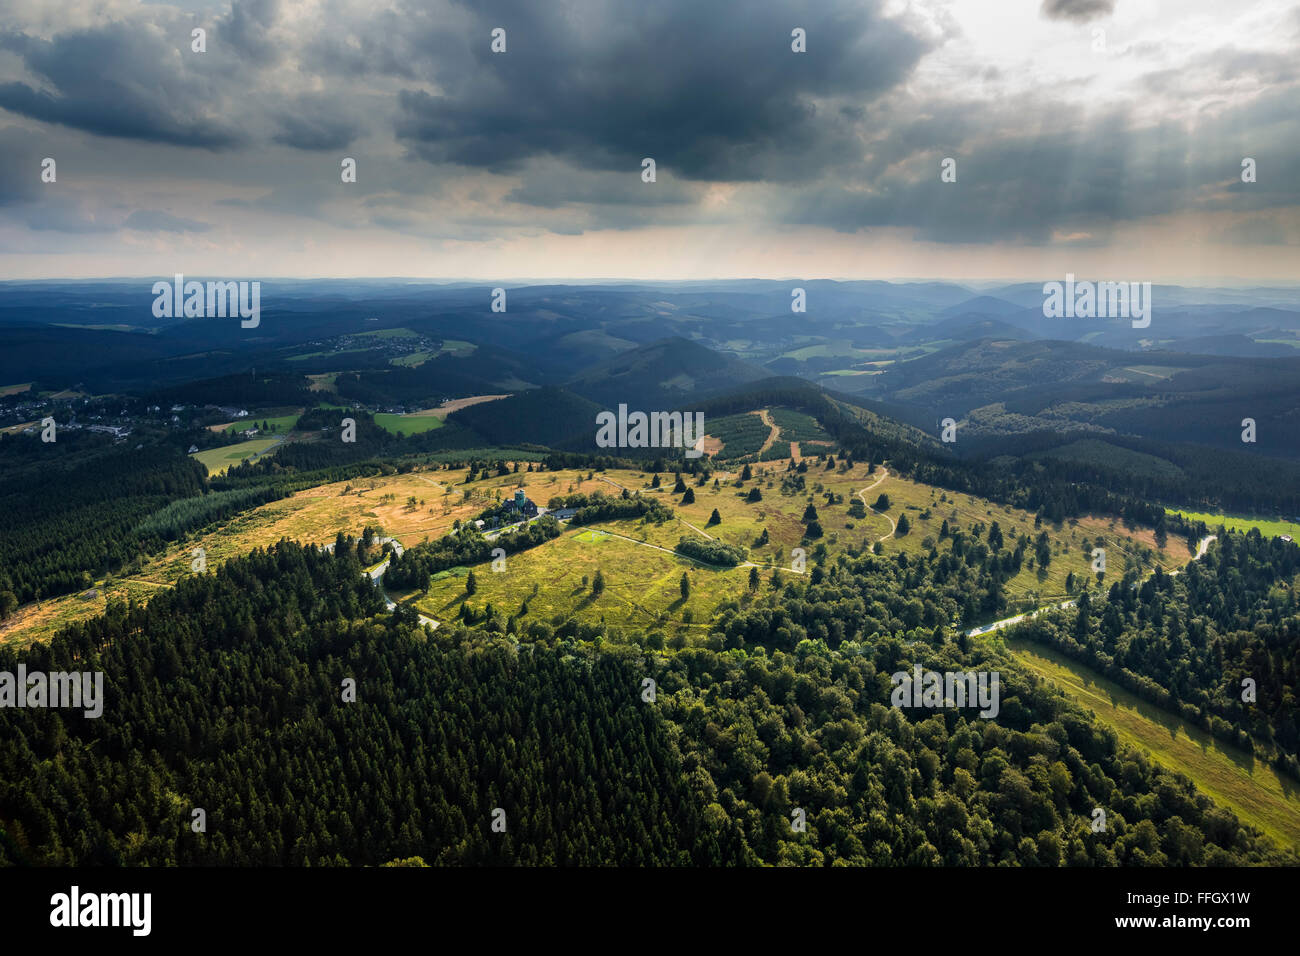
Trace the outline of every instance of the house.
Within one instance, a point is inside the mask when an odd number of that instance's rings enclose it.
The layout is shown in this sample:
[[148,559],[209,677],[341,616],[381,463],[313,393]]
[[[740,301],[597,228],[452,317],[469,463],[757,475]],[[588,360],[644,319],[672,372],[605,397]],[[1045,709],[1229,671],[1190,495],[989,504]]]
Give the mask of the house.
[[523,489],[517,489],[512,500],[509,503],[511,509],[526,518],[532,518],[538,516],[538,509],[536,504],[527,498]]
[[130,434],[130,428],[123,426],[95,425],[90,425],[87,430],[94,432],[109,434],[120,440],[126,437]]
[[1291,535],[1282,535],[1281,538],[1282,541],[1288,543],[1292,542],[1293,539]]
[[563,507],[548,513],[558,521],[566,521],[572,519],[576,513],[577,509],[569,507]]
[[187,454],[193,454],[197,453],[199,449],[198,449],[197,445],[192,444],[188,450]]

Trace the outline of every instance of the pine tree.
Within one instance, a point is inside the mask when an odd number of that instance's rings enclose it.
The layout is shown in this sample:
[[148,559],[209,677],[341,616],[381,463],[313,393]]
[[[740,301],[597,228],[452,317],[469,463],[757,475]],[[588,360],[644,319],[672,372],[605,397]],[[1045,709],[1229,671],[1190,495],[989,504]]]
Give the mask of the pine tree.
[[718,510],[714,508],[706,526],[716,525],[721,523],[721,517]]

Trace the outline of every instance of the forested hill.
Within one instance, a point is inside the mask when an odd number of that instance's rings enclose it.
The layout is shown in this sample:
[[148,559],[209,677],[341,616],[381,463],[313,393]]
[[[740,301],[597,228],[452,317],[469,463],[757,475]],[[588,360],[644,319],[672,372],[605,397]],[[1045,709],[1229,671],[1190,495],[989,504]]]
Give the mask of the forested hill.
[[[747,654],[704,645],[661,656],[616,639],[583,642],[537,634],[523,644],[515,622],[493,616],[478,630],[420,632],[408,608],[388,615],[347,540],[330,553],[285,542],[184,581],[142,607],[121,607],[20,653],[0,648],[0,669],[103,670],[107,695],[102,719],[51,709],[0,709],[0,864],[373,864],[414,857],[437,864],[1075,864],[1239,864],[1290,860],[1177,777],[1126,749],[1058,694],[985,645],[968,652],[921,627],[895,626],[833,652],[809,639],[790,653],[765,646],[765,618],[778,642],[793,629],[821,629],[862,603],[864,590],[889,594],[895,573],[920,583],[923,567],[837,562],[779,595],[800,619],[778,624],[775,591],[726,634],[754,645]],[[918,711],[890,707],[890,675],[915,661],[941,669],[996,669],[1002,674],[1001,713],[996,723],[962,710]],[[191,810],[206,810],[206,833],[191,832]],[[1090,823],[1097,807],[1106,809],[1107,828],[1095,833]],[[345,678],[356,679],[356,702],[341,698]],[[504,833],[490,825],[496,808],[504,810]],[[806,832],[790,826],[797,810],[806,814]],[[657,696],[644,697],[647,676],[657,682]]]
[[[1300,597],[1295,590],[1300,569],[1300,546],[1254,532],[1221,534],[1216,545],[1178,577],[1159,573],[1139,585],[1131,579],[1112,585],[1105,602],[1081,598],[1076,613],[1030,621],[1016,630],[1018,636],[1048,644],[1098,670],[1161,707],[1176,711],[1203,729],[1271,761],[1278,768],[1300,779],[1300,732],[1293,689],[1300,680]],[[1247,678],[1255,684],[1253,699],[1242,699]]]
[[[415,855],[443,864],[713,863],[737,857],[700,831],[700,813],[688,795],[676,755],[656,710],[639,704],[639,677],[616,658],[586,661],[541,648],[521,654],[430,642],[396,617],[371,618],[384,604],[348,548],[337,556],[283,542],[157,596],[144,608],[119,609],[24,655],[29,668],[105,671],[106,702],[101,720],[50,710],[0,709],[0,862],[55,864],[374,864]],[[207,834],[189,830],[193,807],[207,811]],[[491,813],[505,808],[506,834],[491,831]],[[342,702],[342,682],[356,679],[356,702]],[[0,649],[0,670],[14,670],[14,653]]]

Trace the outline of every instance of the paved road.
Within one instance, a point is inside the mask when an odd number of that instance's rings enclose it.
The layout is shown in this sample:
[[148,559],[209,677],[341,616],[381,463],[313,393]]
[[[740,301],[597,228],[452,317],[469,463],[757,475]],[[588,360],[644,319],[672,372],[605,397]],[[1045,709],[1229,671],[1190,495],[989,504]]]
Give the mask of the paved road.
[[[397,605],[387,594],[383,586],[383,576],[388,567],[390,559],[386,558],[383,562],[370,570],[363,572],[379,587],[387,608],[390,612],[395,609]],[[379,538],[379,542],[381,545],[392,543],[393,551],[399,556],[404,553],[404,548],[395,538]],[[419,620],[421,625],[428,625],[434,629],[440,626],[439,622],[420,613]],[[323,546],[328,551],[334,551],[334,543],[329,543]]]

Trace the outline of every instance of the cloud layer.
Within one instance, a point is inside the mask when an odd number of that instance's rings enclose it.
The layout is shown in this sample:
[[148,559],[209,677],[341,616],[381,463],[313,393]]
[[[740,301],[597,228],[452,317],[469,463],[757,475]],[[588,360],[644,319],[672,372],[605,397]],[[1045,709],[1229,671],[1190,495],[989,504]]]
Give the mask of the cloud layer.
[[[0,248],[26,231],[125,234],[152,256],[149,235],[166,234],[197,252],[235,240],[253,256],[302,241],[346,243],[360,231],[413,251],[460,242],[498,244],[607,231],[677,229],[716,243],[716,235],[857,235],[941,246],[1072,247],[1115,243],[1123,234],[1187,223],[1181,232],[1212,242],[1300,245],[1300,123],[1295,48],[1300,37],[1300,11],[1283,3],[1258,2],[1238,11],[1195,0],[1175,6],[1095,0],[924,2],[668,0],[647,4],[594,0],[458,2],[454,0],[245,0],[195,9],[114,0],[94,10],[15,0],[0,15]],[[39,159],[59,158],[58,184],[40,183]],[[357,183],[339,180],[344,156],[357,160]],[[1240,181],[1245,157],[1257,161],[1257,183]],[[657,161],[657,182],[640,179],[644,157]],[[206,30],[206,53],[191,49],[193,29]],[[940,180],[944,159],[955,161],[956,182]],[[796,28],[806,39],[806,53],[791,49]],[[497,28],[504,30],[505,53],[492,51]]]

